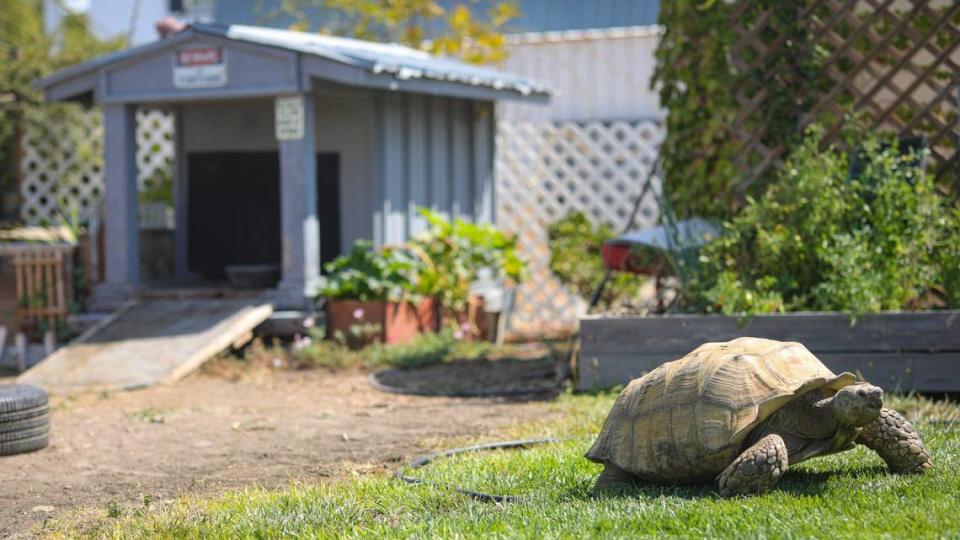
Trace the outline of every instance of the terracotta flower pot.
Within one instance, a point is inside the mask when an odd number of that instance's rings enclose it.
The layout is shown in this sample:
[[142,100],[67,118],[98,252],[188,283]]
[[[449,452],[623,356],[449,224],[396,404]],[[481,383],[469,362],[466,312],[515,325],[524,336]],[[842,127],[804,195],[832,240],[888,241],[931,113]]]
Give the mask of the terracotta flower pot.
[[[328,339],[339,339],[341,335],[351,347],[359,348],[377,342],[384,342],[384,329],[386,321],[386,302],[380,301],[336,300],[329,300],[326,304],[326,335]],[[355,330],[377,324],[380,328],[375,331],[371,328],[358,334]]]
[[[339,334],[346,337],[349,345],[359,347],[378,342],[392,344],[409,342],[419,333],[436,331],[438,326],[435,300],[427,298],[417,303],[406,301],[396,302],[376,301],[364,302],[353,300],[332,300],[327,302],[327,337],[334,338]],[[362,336],[357,336],[357,332],[351,331],[351,327],[358,327],[367,325],[379,325],[379,330],[364,332]]]

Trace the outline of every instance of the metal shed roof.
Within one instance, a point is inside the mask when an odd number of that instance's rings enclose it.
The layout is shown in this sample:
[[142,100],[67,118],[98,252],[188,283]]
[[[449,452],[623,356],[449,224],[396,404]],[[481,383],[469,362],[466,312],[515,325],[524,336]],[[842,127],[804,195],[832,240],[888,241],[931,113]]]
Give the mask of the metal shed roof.
[[[523,98],[543,100],[549,96],[550,91],[547,86],[527,78],[434,55],[402,45],[378,43],[355,39],[253,26],[195,24],[171,38],[101,56],[87,62],[67,68],[37,82],[37,87],[47,91],[51,99],[63,99],[58,93],[50,91],[53,87],[86,78],[100,69],[148,55],[196,35],[203,35],[293,52],[311,58],[318,58],[356,69],[366,75],[348,79],[352,85],[404,90],[404,82],[436,83],[438,90],[418,84],[412,91],[444,94],[443,87],[455,86],[483,90],[486,97]],[[383,77],[389,77],[392,82],[384,85]],[[306,73],[323,79],[322,73]]]
[[500,90],[511,90],[524,95],[550,92],[547,87],[536,82],[522,77],[434,55],[409,47],[396,44],[387,44],[319,34],[244,25],[217,26],[195,25],[194,27],[206,32],[220,32],[227,38],[273,46],[323,57],[363,68],[373,73],[391,73],[401,80],[419,78],[456,82],[474,86],[482,86]]

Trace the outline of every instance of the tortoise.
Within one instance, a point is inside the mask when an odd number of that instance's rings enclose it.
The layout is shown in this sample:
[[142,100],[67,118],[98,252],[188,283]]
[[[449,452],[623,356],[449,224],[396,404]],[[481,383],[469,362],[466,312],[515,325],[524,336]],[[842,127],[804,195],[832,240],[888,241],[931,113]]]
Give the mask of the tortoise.
[[706,343],[680,359],[664,364],[629,384],[618,397],[586,457],[605,466],[594,487],[599,492],[639,481],[670,485],[690,485],[716,481],[721,495],[756,494],[770,490],[791,466],[811,458],[850,449],[859,443],[875,451],[895,473],[923,473],[933,464],[917,430],[898,412],[883,407],[883,389],[858,380],[852,373],[834,374],[801,344],[746,337],[723,343]]

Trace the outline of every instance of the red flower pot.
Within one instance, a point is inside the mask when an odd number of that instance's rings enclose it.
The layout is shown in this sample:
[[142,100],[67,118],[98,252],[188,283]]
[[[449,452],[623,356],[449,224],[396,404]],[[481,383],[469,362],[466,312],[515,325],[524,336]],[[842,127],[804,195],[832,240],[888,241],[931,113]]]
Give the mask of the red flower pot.
[[[437,321],[436,305],[433,299],[428,298],[416,303],[405,301],[398,302],[372,301],[365,302],[354,300],[331,300],[327,302],[327,337],[332,339],[342,334],[351,346],[360,347],[377,342],[392,344],[409,342],[419,333],[436,331],[438,326]],[[358,334],[354,329],[371,325],[380,325],[376,332],[371,330]]]

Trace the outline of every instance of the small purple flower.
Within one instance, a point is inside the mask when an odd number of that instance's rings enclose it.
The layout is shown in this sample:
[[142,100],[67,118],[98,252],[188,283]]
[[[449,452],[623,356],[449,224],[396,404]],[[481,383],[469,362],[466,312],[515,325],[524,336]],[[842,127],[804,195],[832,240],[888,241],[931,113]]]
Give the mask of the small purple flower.
[[469,322],[465,322],[461,323],[460,328],[462,332],[466,333],[470,332],[471,328]]
[[459,329],[453,332],[453,337],[458,340],[462,340],[465,336],[464,332]]
[[365,313],[363,309],[362,308],[358,308],[353,311],[353,317],[356,319],[362,319]]
[[282,367],[283,363],[283,361],[279,358],[273,358],[272,362],[271,363],[274,368],[278,368]]
[[316,323],[314,317],[308,317],[303,320],[302,325],[305,328],[310,328],[314,327]]

